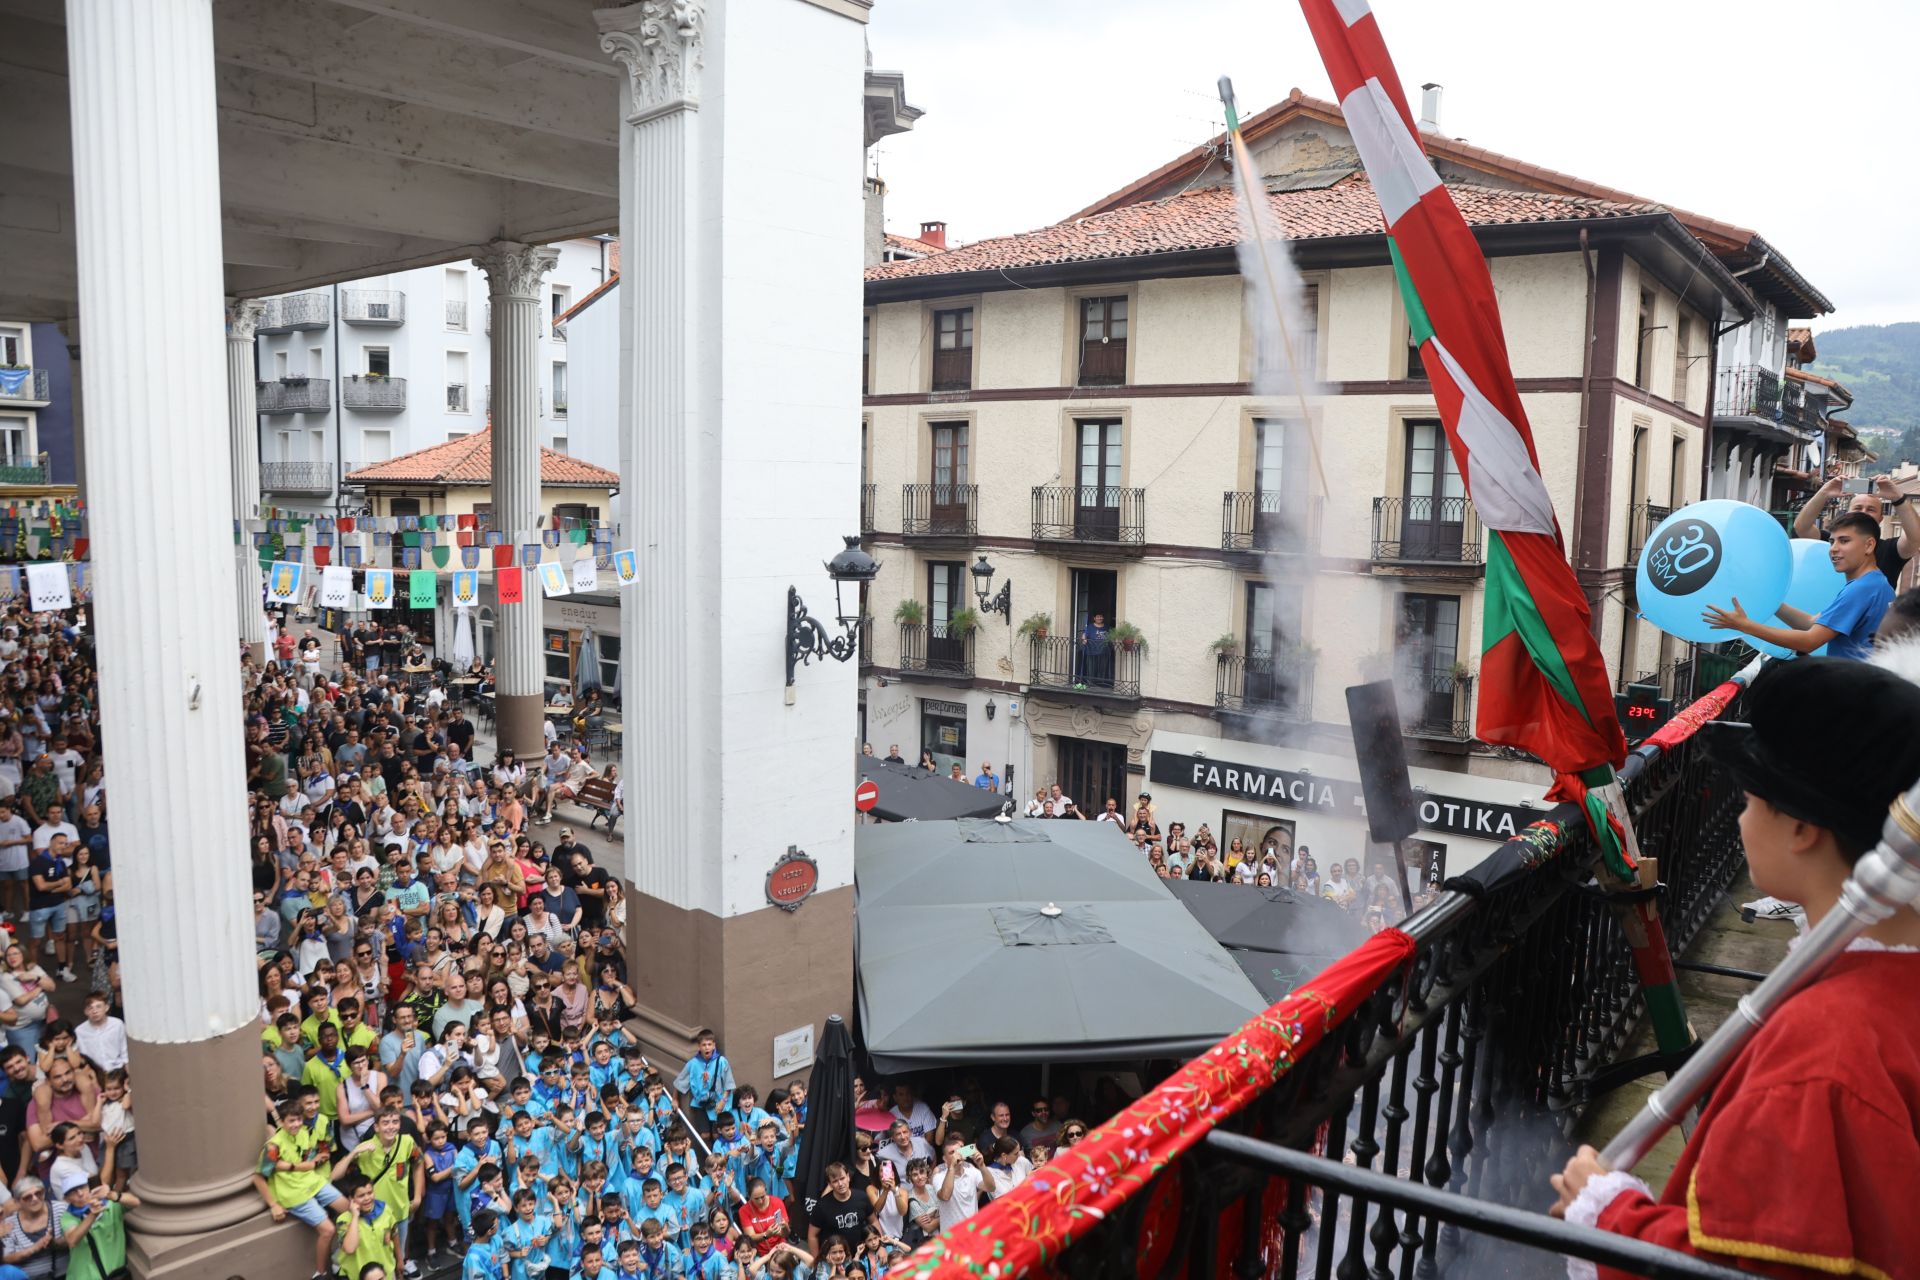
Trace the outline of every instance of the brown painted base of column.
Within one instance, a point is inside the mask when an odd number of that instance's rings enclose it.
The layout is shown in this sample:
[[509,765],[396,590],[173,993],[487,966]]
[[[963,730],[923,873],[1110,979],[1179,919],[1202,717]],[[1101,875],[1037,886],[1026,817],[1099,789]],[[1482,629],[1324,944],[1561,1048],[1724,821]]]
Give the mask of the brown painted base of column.
[[130,1070],[140,1087],[141,1164],[130,1185],[143,1204],[128,1216],[132,1230],[163,1248],[165,1240],[194,1236],[239,1225],[266,1211],[250,1183],[267,1134],[261,1107],[261,1054],[258,1027],[248,1026],[213,1039],[189,1044],[161,1044],[132,1040]]
[[544,733],[544,704],[542,695],[498,695],[495,701],[498,745],[503,749],[511,748],[520,760],[530,762],[539,760],[546,752]]
[[853,887],[817,893],[792,913],[771,907],[724,919],[706,912],[675,907],[624,885],[628,894],[628,954],[648,956],[648,964],[634,974],[638,1031],[652,1061],[664,1071],[677,1069],[693,1051],[692,1033],[703,1027],[713,1028],[739,1082],[755,1084],[763,1099],[770,1088],[804,1077],[805,1071],[775,1078],[772,1038],[812,1022],[817,1039],[830,1012],[853,1022]]
[[315,1239],[314,1231],[291,1220],[275,1225],[262,1208],[260,1216],[234,1227],[190,1237],[153,1236],[135,1232],[130,1242],[129,1264],[140,1280],[292,1280],[313,1274]]

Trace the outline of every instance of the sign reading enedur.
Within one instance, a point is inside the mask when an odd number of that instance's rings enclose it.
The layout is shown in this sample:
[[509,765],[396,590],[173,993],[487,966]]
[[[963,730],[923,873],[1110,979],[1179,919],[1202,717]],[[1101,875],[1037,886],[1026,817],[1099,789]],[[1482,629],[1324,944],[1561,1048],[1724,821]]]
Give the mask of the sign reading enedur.
[[[1154,784],[1204,791],[1243,800],[1309,810],[1366,821],[1365,801],[1360,783],[1309,774],[1159,752],[1152,753],[1148,776]],[[1416,791],[1420,828],[1496,841],[1508,839],[1543,815],[1542,811],[1478,800]]]

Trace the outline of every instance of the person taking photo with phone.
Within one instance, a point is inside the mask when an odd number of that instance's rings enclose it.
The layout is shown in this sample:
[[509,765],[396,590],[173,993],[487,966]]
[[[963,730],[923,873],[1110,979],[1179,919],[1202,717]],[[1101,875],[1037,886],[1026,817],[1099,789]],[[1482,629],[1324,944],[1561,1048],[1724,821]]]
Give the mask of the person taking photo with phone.
[[[1889,475],[1852,479],[1833,474],[1797,512],[1792,529],[1792,537],[1830,539],[1833,525],[1820,519],[1830,504],[1845,493],[1849,498],[1845,512],[1865,514],[1882,527],[1875,553],[1877,568],[1897,590],[1899,577],[1907,561],[1920,551],[1920,512],[1909,496],[1895,486]],[[1888,536],[1883,527],[1889,517],[1897,528],[1897,536]]]

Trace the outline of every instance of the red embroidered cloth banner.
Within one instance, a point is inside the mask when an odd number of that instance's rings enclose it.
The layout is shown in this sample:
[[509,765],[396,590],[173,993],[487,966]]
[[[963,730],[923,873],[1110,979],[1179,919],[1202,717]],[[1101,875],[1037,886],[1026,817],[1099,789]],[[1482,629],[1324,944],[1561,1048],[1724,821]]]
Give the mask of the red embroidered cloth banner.
[[1413,939],[1395,928],[1377,934],[1171,1076],[1125,1110],[1040,1168],[1010,1193],[996,1199],[951,1232],[927,1243],[888,1273],[889,1280],[1018,1280],[1054,1263],[1063,1249],[1140,1191],[1219,1122],[1239,1112],[1294,1067],[1295,1062],[1414,953]]

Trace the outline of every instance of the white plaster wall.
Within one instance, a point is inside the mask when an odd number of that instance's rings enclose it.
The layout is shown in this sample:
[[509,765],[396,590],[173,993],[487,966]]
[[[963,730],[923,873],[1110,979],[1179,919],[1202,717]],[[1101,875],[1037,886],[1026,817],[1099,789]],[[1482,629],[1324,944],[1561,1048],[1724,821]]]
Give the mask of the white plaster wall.
[[[566,351],[569,379],[569,412],[564,424],[567,454],[618,473],[620,467],[618,425],[619,293],[622,285],[616,285],[568,321]],[[624,494],[612,498],[609,518],[625,527]]]

